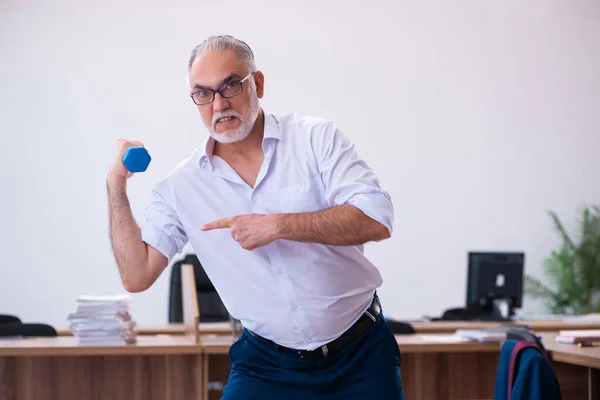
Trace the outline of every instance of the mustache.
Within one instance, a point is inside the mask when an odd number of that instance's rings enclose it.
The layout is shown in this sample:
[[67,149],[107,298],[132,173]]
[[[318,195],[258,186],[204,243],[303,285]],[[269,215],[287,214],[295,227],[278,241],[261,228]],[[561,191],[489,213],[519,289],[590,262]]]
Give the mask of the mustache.
[[241,114],[238,113],[232,110],[227,110],[227,111],[215,113],[213,116],[212,121],[213,128],[216,124],[218,119],[228,117],[233,117],[237,118],[241,121],[243,121]]

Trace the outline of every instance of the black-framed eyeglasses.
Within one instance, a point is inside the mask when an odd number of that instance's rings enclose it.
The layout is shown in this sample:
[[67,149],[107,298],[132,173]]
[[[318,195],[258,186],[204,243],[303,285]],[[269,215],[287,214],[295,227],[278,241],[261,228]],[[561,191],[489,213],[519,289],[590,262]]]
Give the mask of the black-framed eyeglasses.
[[240,80],[233,80],[222,84],[219,88],[215,90],[208,88],[203,88],[195,92],[191,93],[190,97],[196,105],[203,105],[208,104],[214,101],[215,94],[218,93],[225,98],[230,98],[239,95],[243,90],[243,83],[252,76],[255,72],[253,71],[247,76]]

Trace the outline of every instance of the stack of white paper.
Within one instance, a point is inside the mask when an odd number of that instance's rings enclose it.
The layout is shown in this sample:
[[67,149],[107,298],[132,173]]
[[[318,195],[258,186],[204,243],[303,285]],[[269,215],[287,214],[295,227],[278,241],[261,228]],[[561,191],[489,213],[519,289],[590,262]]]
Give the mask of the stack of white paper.
[[118,295],[114,296],[81,296],[76,299],[76,310],[72,312],[68,315],[69,327],[78,339],[79,344],[85,344],[98,345],[105,344],[109,345],[128,344],[135,343],[136,339],[134,330],[135,322],[131,316],[129,309],[131,299],[129,295]]
[[470,340],[482,342],[501,342],[506,340],[507,336],[506,332],[490,330],[482,329],[484,330],[470,330],[457,330],[456,333],[459,337],[464,338]]

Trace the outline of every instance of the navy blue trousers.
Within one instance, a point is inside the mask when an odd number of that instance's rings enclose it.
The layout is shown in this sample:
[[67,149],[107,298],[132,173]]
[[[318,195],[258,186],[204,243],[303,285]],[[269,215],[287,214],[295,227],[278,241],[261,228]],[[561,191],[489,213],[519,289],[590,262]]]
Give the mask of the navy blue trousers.
[[252,336],[246,329],[232,346],[229,353],[232,367],[228,382],[225,386],[222,400],[272,400],[310,400],[314,399],[325,400],[350,400],[355,399],[404,400],[400,375],[401,356],[397,342],[381,313],[375,324],[366,332],[345,346],[338,352],[317,360],[306,360],[293,353],[280,352],[273,346],[263,342]]

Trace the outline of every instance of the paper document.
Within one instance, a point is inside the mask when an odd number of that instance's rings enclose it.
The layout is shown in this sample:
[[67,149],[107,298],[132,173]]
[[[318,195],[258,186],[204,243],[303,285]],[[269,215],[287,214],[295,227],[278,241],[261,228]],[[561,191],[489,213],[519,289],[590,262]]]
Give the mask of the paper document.
[[131,299],[129,295],[125,294],[124,295],[106,296],[81,296],[76,299],[76,309],[68,314],[69,327],[77,338],[79,344],[96,345],[122,345],[136,343],[136,334],[134,330],[136,323],[130,314],[129,309]]
[[457,330],[456,333],[459,336],[467,339],[472,340],[483,342],[500,342],[506,340],[507,336],[506,332],[502,332],[491,330]]
[[439,335],[423,335],[422,337],[423,341],[427,342],[446,343],[457,343],[469,341],[469,339],[460,336],[455,334],[441,334]]

